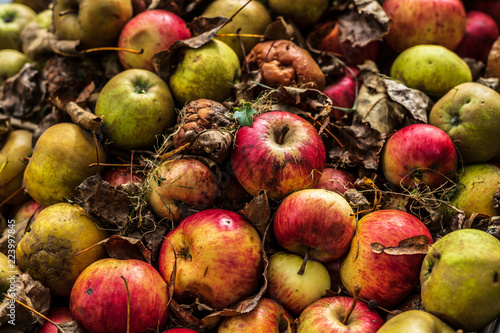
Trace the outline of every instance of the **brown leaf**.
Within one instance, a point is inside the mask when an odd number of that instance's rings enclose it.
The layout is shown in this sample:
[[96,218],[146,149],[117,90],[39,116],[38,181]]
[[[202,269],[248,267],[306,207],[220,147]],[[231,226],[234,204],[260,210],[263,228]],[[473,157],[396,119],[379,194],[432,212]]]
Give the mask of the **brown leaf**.
[[276,97],[281,104],[295,106],[304,112],[308,112],[314,115],[323,113],[325,116],[329,114],[332,106],[332,100],[321,91],[316,89],[305,87],[281,86],[276,94]]
[[66,111],[71,118],[72,122],[79,125],[87,130],[92,131],[99,130],[103,124],[103,117],[97,116],[93,113],[84,109],[74,102],[69,102],[67,105]]
[[95,246],[104,245],[106,250],[109,257],[122,260],[127,259],[135,259],[144,261],[151,265],[151,251],[147,249],[140,239],[115,235],[113,235],[97,243]]
[[76,321],[70,321],[66,322],[60,323],[58,325],[63,329],[65,333],[86,333],[87,331]]
[[287,23],[283,17],[278,16],[275,21],[268,25],[264,33],[264,40],[291,40],[294,36],[296,34],[296,30],[291,24]]
[[118,190],[106,182],[102,180],[98,173],[84,180],[75,190],[75,196],[74,200],[88,212],[98,217],[101,222],[104,222],[104,227],[110,228],[122,229],[126,227],[129,220],[129,216],[131,208],[131,202],[127,194]]
[[500,188],[497,188],[497,189],[493,197],[493,205],[495,209],[496,209],[500,208]]
[[500,217],[492,217],[490,220],[488,225],[485,231],[500,240]]
[[398,246],[392,247],[386,247],[379,243],[372,243],[371,246],[373,252],[378,254],[385,253],[391,255],[402,255],[423,254],[427,254],[429,246],[431,240],[427,236],[423,235],[419,235],[404,239],[399,242]]
[[255,197],[248,203],[244,207],[240,212],[250,221],[260,234],[262,236],[263,236],[270,222],[271,212],[268,199],[267,194],[265,190],[261,190],[256,197]]

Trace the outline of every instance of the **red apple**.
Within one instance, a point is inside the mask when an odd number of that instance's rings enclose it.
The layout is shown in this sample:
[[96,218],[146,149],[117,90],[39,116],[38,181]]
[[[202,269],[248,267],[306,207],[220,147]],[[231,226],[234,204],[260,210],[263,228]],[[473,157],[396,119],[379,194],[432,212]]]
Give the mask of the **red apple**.
[[134,68],[146,69],[152,71],[156,71],[151,62],[153,55],[161,51],[167,50],[175,41],[187,39],[191,37],[191,32],[186,26],[186,22],[179,16],[169,11],[158,9],[153,10],[147,10],[135,16],[127,22],[121,31],[118,41],[118,46],[121,48],[137,50],[138,51],[143,50],[143,54],[137,54],[125,51],[118,51],[120,61],[125,69]]
[[184,328],[171,328],[173,329],[168,329],[162,332],[165,333],[197,333],[199,332],[190,329]]
[[381,154],[381,167],[386,180],[394,186],[408,188],[420,183],[424,183],[432,188],[436,188],[455,178],[458,157],[453,142],[446,132],[435,126],[424,124],[413,124],[399,130],[387,140]]
[[338,25],[334,20],[320,25],[311,33],[317,33],[320,31],[325,34],[317,46],[319,50],[332,53],[346,62],[347,64],[352,66],[361,64],[367,60],[376,60],[379,53],[380,45],[380,41],[373,41],[363,46],[353,46],[351,42],[349,41],[340,42],[339,36],[340,32]]
[[230,160],[235,175],[240,183],[251,195],[256,196],[260,190],[266,190],[269,198],[279,200],[294,191],[305,188],[313,188],[317,183],[324,168],[326,158],[324,144],[315,127],[298,115],[283,111],[270,111],[254,117],[252,127],[244,126],[237,131]]
[[353,304],[354,299],[351,297],[338,296],[334,297],[329,297],[321,299],[311,304],[303,311],[298,319],[297,333],[316,332],[341,333],[375,333],[382,326],[384,322],[380,315],[374,310],[369,308],[367,304],[362,302],[357,302],[354,307],[345,324],[343,322]]
[[[412,290],[418,284],[420,270],[425,254],[391,254],[374,250],[373,246],[377,243],[386,248],[397,247],[401,241],[417,236],[426,236],[431,243],[433,238],[426,226],[416,217],[406,212],[394,210],[379,210],[366,215],[358,221],[357,233],[353,240],[348,254],[342,264],[340,271],[342,283],[346,289],[352,293],[356,284],[362,288],[359,297],[368,300],[374,300],[382,307],[390,308],[401,302]],[[424,246],[428,239],[425,239]]]
[[386,0],[383,4],[383,9],[391,20],[389,31],[385,37],[386,42],[395,52],[401,52],[409,47],[421,44],[434,44],[441,45],[451,50],[455,49],[462,39],[466,28],[466,12],[463,3],[459,0]]
[[500,27],[500,2],[496,0],[467,0],[463,2],[465,2],[466,10],[469,11],[480,11],[489,14],[496,21],[496,25]]
[[356,177],[347,171],[343,169],[337,168],[325,168],[317,185],[316,184],[316,188],[323,189],[336,192],[340,194],[344,194],[348,189],[354,189],[354,182],[356,181]]
[[460,43],[455,50],[456,54],[463,58],[472,58],[487,63],[488,55],[493,44],[498,37],[499,31],[495,20],[488,14],[478,11],[471,11],[467,13],[467,18],[466,31],[464,36]]
[[321,189],[307,189],[292,193],[283,200],[276,211],[273,222],[273,228],[274,234],[279,244],[288,251],[303,256],[307,252],[310,258],[323,262],[333,261],[343,256],[349,249],[351,241],[356,231],[356,219],[353,211],[347,200],[338,193]]
[[121,260],[109,258],[97,261],[86,268],[79,276],[72,289],[70,299],[71,316],[89,331],[94,333],[105,332],[140,332],[148,330],[154,330],[165,325],[168,317],[168,302],[167,285],[156,269],[152,266],[143,261],[133,259]]
[[336,81],[326,86],[323,92],[332,100],[333,107],[330,112],[330,116],[335,119],[338,120],[345,116],[346,112],[335,107],[346,108],[353,108],[356,100],[356,89],[359,89],[361,85],[359,80],[355,79],[359,71],[354,67],[348,67],[350,68],[345,70],[345,75],[340,78]]
[[159,270],[166,281],[170,281],[176,263],[176,269],[174,299],[180,302],[193,302],[197,297],[202,302],[215,309],[222,309],[252,294],[256,288],[263,271],[263,262],[260,236],[256,230],[245,218],[234,212],[221,209],[206,209],[187,217],[172,231],[167,234],[161,248],[159,256]]
[[219,325],[217,333],[276,333],[285,332],[289,324],[293,322],[292,316],[280,304],[273,300],[268,298],[262,297],[259,300],[255,308],[250,312],[228,317]]
[[136,184],[140,184],[143,180],[142,174],[138,172],[133,172],[132,175],[129,169],[123,168],[110,168],[102,173],[102,180],[107,181],[110,185],[115,186],[130,184],[131,182]]
[[[70,308],[66,306],[60,306],[56,307],[51,307],[48,312],[46,316],[54,323],[59,324],[73,321],[71,314]],[[46,321],[42,327],[36,333],[59,333],[58,328],[50,322]]]

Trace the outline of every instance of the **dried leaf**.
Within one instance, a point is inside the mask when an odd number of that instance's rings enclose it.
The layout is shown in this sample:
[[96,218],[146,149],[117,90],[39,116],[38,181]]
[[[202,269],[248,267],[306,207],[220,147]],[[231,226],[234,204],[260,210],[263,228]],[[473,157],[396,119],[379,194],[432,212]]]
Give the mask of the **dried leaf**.
[[268,25],[264,33],[264,40],[291,40],[294,36],[296,34],[296,30],[291,24],[287,23],[283,17],[280,16],[275,19],[275,21]]
[[347,12],[341,15],[337,18],[340,33],[339,38],[340,42],[348,41],[352,43],[353,46],[364,46],[373,41],[378,40],[382,41],[384,36],[388,32],[390,20],[383,9],[379,2],[375,0],[353,0],[353,4],[349,6]]
[[58,324],[64,331],[66,333],[86,333],[87,331],[76,321],[70,321],[66,322],[63,322]]
[[118,190],[108,183],[102,180],[98,173],[84,180],[75,190],[75,196],[74,200],[88,212],[98,217],[104,223],[103,227],[121,229],[125,228],[130,220],[129,216],[131,208],[131,201],[126,193]]
[[423,254],[427,254],[429,246],[431,240],[427,236],[423,235],[419,235],[404,239],[399,242],[398,246],[392,247],[386,247],[379,243],[372,243],[371,246],[373,252],[378,254],[385,253],[391,255],[402,255]]
[[147,249],[140,239],[115,235],[114,235],[97,243],[95,246],[104,245],[106,250],[109,257],[122,260],[127,259],[135,259],[144,261],[151,265],[151,251]]
[[500,240],[500,217],[496,216],[498,217],[492,217],[485,231]]
[[[214,129],[208,129],[196,135],[191,144],[190,149],[197,151],[203,151],[213,160],[218,163],[222,162],[228,157],[232,147],[233,141],[233,135],[230,131],[226,130]],[[191,132],[187,132],[185,137],[189,137]]]
[[262,236],[263,236],[271,220],[271,212],[268,199],[267,194],[265,190],[261,190],[256,197],[255,197],[248,203],[244,207],[241,212],[254,226],[260,234]]
[[332,100],[321,91],[313,88],[301,87],[284,86],[280,87],[276,95],[277,100],[282,104],[293,106],[298,108],[304,112],[308,112],[314,115],[320,114],[324,116],[328,116],[332,106]]
[[97,116],[93,113],[84,109],[74,102],[69,102],[67,105],[66,111],[71,118],[72,122],[79,125],[88,130],[91,131],[99,130],[103,124],[103,117]]
[[370,203],[366,197],[360,192],[354,189],[349,189],[345,191],[343,195],[352,207],[357,208],[361,210],[367,209],[370,205]]
[[495,209],[496,209],[500,208],[500,188],[497,188],[497,190],[494,195],[493,198],[493,205]]

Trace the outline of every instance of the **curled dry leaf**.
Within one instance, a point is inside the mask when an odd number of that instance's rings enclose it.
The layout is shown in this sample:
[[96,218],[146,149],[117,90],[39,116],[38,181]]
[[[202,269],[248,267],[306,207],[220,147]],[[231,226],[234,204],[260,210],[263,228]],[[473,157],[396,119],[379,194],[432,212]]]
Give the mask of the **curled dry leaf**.
[[97,246],[104,245],[107,253],[109,257],[122,260],[128,259],[132,259],[141,260],[151,264],[151,251],[147,249],[140,239],[115,235],[113,235],[108,238],[101,241],[93,246]]
[[325,116],[329,115],[332,105],[331,99],[321,91],[317,89],[285,86],[281,86],[278,90],[275,95],[279,103],[296,107],[306,113],[309,113],[314,116],[317,115]]
[[500,35],[493,44],[488,55],[487,63],[485,72],[485,76],[490,78],[493,77],[500,77]]
[[72,122],[79,125],[84,128],[90,131],[94,131],[100,129],[103,124],[103,118],[98,116],[91,112],[84,109],[74,102],[69,102],[67,105],[66,111],[71,118]]
[[498,217],[492,217],[490,220],[488,225],[487,226],[485,231],[500,240],[500,217],[496,216]]
[[297,33],[299,33],[296,28],[292,25],[286,22],[282,16],[278,16],[275,21],[268,25],[264,33],[264,40],[292,40]]
[[423,235],[415,236],[403,240],[399,242],[398,246],[390,247],[386,247],[382,244],[378,243],[372,243],[371,246],[372,251],[377,254],[384,253],[391,255],[402,255],[423,254],[427,254],[429,246],[431,240],[427,236]]
[[493,197],[493,205],[495,209],[496,209],[500,208],[500,186],[495,193]]
[[263,237],[271,220],[271,211],[268,200],[266,190],[261,190],[256,197],[255,197],[248,203],[244,207],[241,212],[252,224],[257,230],[262,237]]

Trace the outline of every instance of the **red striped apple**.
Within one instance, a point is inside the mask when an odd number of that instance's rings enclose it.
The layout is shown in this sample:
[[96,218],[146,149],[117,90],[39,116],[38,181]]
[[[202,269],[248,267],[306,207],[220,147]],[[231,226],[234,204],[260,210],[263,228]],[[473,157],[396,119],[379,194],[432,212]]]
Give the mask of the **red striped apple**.
[[330,112],[330,117],[338,120],[345,116],[346,112],[336,107],[345,108],[353,108],[356,100],[356,89],[359,89],[361,85],[359,80],[355,78],[359,71],[355,67],[351,67],[345,70],[345,75],[341,77],[337,80],[325,87],[324,92],[332,101],[333,106]]
[[337,168],[325,168],[317,185],[316,184],[316,188],[318,188],[336,192],[340,194],[344,194],[348,189],[354,189],[354,182],[356,181],[356,177],[347,171],[343,169]]
[[307,188],[314,188],[317,183],[324,168],[326,156],[323,142],[314,126],[298,115],[283,111],[270,111],[255,117],[251,127],[245,126],[240,128],[236,134],[234,145],[231,155],[231,165],[237,179],[240,183],[251,195],[256,196],[260,190],[266,190],[269,198],[279,200],[296,190]]

